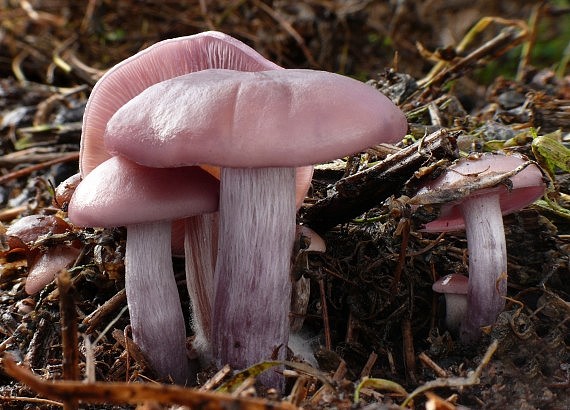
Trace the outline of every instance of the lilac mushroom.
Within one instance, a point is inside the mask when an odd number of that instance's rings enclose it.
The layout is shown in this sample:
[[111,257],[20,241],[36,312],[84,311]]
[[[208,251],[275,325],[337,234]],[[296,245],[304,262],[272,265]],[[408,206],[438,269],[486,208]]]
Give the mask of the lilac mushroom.
[[[161,41],[139,52],[111,68],[95,85],[88,101],[83,120],[83,130],[81,142],[80,170],[83,177],[87,175],[97,166],[112,156],[104,147],[103,137],[108,121],[119,108],[151,85],[182,75],[207,69],[218,68],[246,71],[262,71],[283,69],[242,42],[226,34],[215,31],[206,31],[198,34]],[[213,296],[213,266],[212,261],[215,257],[215,242],[217,235],[216,215],[199,215],[189,219],[174,222],[172,244],[174,252],[186,253],[186,272],[188,289],[192,305],[192,326],[196,334],[195,348],[201,352],[210,342],[211,300]]]
[[[441,203],[440,216],[435,220],[425,225],[423,230],[429,232],[457,231],[465,229],[469,256],[469,276],[466,315],[461,325],[461,337],[464,342],[476,341],[480,336],[482,327],[492,325],[504,307],[507,288],[507,257],[502,215],[514,212],[532,203],[544,193],[545,187],[542,173],[538,167],[517,154],[507,155],[488,153],[460,159],[450,166],[443,175],[425,185],[412,200],[421,204]],[[443,203],[451,198],[451,202]]]
[[295,234],[295,167],[326,161],[357,152],[379,143],[398,141],[407,131],[405,116],[388,98],[369,86],[350,78],[331,73],[308,70],[277,70],[251,73],[226,70],[207,70],[182,76],[154,85],[126,104],[109,120],[105,136],[106,147],[111,152],[147,166],[168,167],[205,163],[221,166],[219,243],[215,277],[216,284],[213,311],[213,356],[219,362],[242,368],[272,356],[275,349],[287,344],[291,285],[289,274],[291,253]]
[[37,247],[37,242],[55,236],[72,232],[72,227],[60,217],[53,215],[29,215],[16,220],[6,231],[6,236],[18,238],[26,249],[28,274],[26,280],[25,289],[28,294],[34,294],[40,291],[48,284],[53,281],[59,271],[70,266],[80,255],[81,249],[79,241],[69,240]]
[[453,332],[459,331],[460,325],[465,315],[467,308],[467,302],[468,280],[466,276],[459,274],[449,274],[437,280],[432,286],[434,292],[443,294],[445,298],[445,324],[448,329]]
[[171,255],[171,228],[172,220],[216,211],[218,204],[218,180],[198,167],[186,167],[167,169],[146,168],[119,157],[113,157],[103,162],[89,173],[76,188],[69,204],[69,219],[78,226],[99,227],[127,226],[125,265],[125,285],[134,341],[138,344],[155,371],[163,378],[170,376],[178,383],[184,384],[189,376],[186,349],[185,324],[173,270]]

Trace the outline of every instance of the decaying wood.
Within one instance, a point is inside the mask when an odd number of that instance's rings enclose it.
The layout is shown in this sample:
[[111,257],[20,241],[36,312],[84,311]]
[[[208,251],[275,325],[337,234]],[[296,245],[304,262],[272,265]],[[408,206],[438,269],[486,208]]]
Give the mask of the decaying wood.
[[428,163],[435,162],[442,159],[456,159],[455,133],[450,132],[445,129],[441,129],[394,154],[377,164],[365,170],[342,179],[337,182],[332,190],[332,194],[316,203],[306,210],[304,217],[305,223],[317,231],[324,231],[340,223],[344,223],[377,205],[389,197],[401,191],[403,184],[412,177],[417,170]]

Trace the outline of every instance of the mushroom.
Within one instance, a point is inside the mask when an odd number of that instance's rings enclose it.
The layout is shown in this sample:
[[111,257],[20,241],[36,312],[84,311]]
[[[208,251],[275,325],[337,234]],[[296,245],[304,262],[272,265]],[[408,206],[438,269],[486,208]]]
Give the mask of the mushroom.
[[[221,166],[219,243],[215,277],[215,296],[213,308],[213,356],[219,362],[242,368],[272,356],[274,350],[287,344],[291,285],[289,274],[291,253],[295,234],[295,167],[321,162],[354,153],[376,144],[399,140],[407,129],[405,117],[390,100],[370,86],[337,74],[308,70],[276,70],[261,72],[241,72],[229,70],[204,70],[162,82],[148,88],[119,109],[108,123],[105,136],[106,148],[115,155],[122,155],[145,166],[170,167],[205,163]],[[274,379],[268,383],[281,383]],[[278,356],[283,357],[283,348]]]
[[[208,31],[198,34],[161,41],[139,52],[108,70],[94,87],[87,104],[83,120],[83,130],[81,144],[80,170],[83,177],[87,175],[97,166],[112,156],[104,147],[103,136],[108,121],[119,108],[151,85],[185,74],[212,68],[223,68],[242,71],[261,71],[283,69],[270,61],[242,42],[221,32]],[[174,222],[172,245],[175,254],[186,253],[186,271],[188,290],[193,307],[192,326],[196,334],[194,347],[201,352],[209,345],[209,323],[211,299],[213,298],[213,265],[208,265],[215,257],[216,243],[207,243],[208,240],[215,240],[217,227],[214,214],[192,217],[190,221],[182,220]],[[309,166],[307,170],[298,170],[298,182],[308,184],[311,178],[302,178],[313,171]],[[213,174],[219,176],[219,170],[213,170],[201,164]]]
[[423,230],[429,232],[455,231],[465,229],[469,256],[469,275],[466,316],[461,325],[461,337],[464,342],[472,342],[480,337],[482,327],[492,325],[504,307],[507,288],[507,264],[506,245],[502,215],[514,212],[532,203],[544,193],[545,187],[542,172],[535,164],[516,154],[509,155],[488,153],[460,159],[447,168],[446,172],[436,179],[424,185],[410,202],[417,205],[441,204],[439,218],[426,224]]
[[133,337],[159,376],[164,378],[170,376],[178,383],[186,383],[188,376],[185,325],[171,260],[171,228],[172,220],[215,211],[218,205],[218,180],[198,167],[164,168],[156,169],[146,168],[119,157],[113,157],[103,162],[89,173],[77,187],[71,199],[68,210],[69,218],[76,225],[94,227],[127,226],[125,265],[125,284]]
[[76,173],[60,183],[56,188],[54,193],[54,197],[52,201],[53,205],[61,209],[62,211],[67,212],[68,205],[75,190],[77,186],[81,181],[81,173]]
[[445,324],[448,329],[453,332],[457,332],[464,317],[467,309],[467,299],[468,279],[466,276],[459,274],[449,274],[437,280],[432,286],[433,291],[444,295],[445,299]]
[[68,267],[76,260],[80,253],[80,245],[76,240],[55,241],[43,244],[47,240],[51,239],[55,236],[71,232],[72,228],[69,224],[59,217],[54,215],[31,215],[20,218],[7,229],[6,235],[10,237],[16,237],[24,244],[27,255],[28,273],[26,280],[25,289],[28,294],[35,294],[52,281],[60,270]]

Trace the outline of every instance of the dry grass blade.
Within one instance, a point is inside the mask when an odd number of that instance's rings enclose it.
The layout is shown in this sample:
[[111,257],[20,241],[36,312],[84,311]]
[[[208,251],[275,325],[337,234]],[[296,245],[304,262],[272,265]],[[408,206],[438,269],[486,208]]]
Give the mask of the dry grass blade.
[[458,77],[462,75],[469,69],[475,67],[480,60],[498,57],[527,39],[528,35],[528,28],[525,22],[521,20],[511,20],[494,17],[484,17],[466,34],[461,43],[457,46],[455,51],[459,54],[464,51],[473,40],[475,36],[483,31],[492,23],[497,23],[506,26],[496,37],[477,48],[463,58],[458,59],[448,66],[447,62],[441,61],[435,66],[427,76],[417,82],[421,88],[437,87],[450,80]]

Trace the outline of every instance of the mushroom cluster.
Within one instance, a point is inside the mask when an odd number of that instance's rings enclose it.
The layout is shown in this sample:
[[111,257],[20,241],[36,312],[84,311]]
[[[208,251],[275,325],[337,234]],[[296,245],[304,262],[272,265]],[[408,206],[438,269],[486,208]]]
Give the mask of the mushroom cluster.
[[[84,116],[81,144],[80,174],[85,180],[97,167],[104,167],[96,175],[114,179],[109,173],[112,167],[122,173],[131,170],[142,176],[151,172],[126,161],[106,163],[112,157],[104,146],[103,137],[108,121],[120,107],[151,85],[180,75],[211,68],[228,68],[247,71],[280,69],[281,68],[238,40],[219,32],[211,31],[162,41],[138,53],[110,69],[96,84],[89,98]],[[154,286],[145,286],[137,280],[141,274],[130,274],[135,262],[126,263],[126,285],[134,339],[159,375],[164,378],[172,376],[177,383],[184,383],[188,377],[184,326],[180,327],[182,312],[173,274],[158,272],[163,282],[170,281],[168,306],[162,305],[154,313],[155,318],[159,311],[166,319],[154,319],[155,326],[147,326],[145,313],[163,302],[161,290]],[[176,213],[178,219],[172,223],[172,244],[169,236],[162,241],[159,248],[148,249],[148,258],[163,261],[161,267],[153,268],[160,271],[172,253],[166,245],[170,243],[174,254],[186,254],[186,277],[193,311],[192,324],[195,335],[194,347],[203,350],[210,344],[211,303],[213,298],[213,272],[216,254],[217,218],[215,213],[200,214],[189,209],[184,211],[179,207]],[[180,191],[173,186],[178,185],[184,190],[181,179],[190,185],[195,183],[184,178],[184,172],[177,171],[169,174],[154,173],[154,182],[141,178],[137,196],[132,198],[129,207],[133,214],[142,207],[147,210],[148,222],[164,217],[163,222],[173,220],[174,213],[170,211],[170,218],[164,214],[165,210],[158,206],[161,196],[146,198],[144,193],[158,193],[163,188],[175,188],[170,197]],[[69,204],[70,220],[80,226],[110,226],[111,220],[102,221],[100,217],[88,217],[85,213],[104,210],[106,204],[95,194],[90,196],[90,190],[82,188]],[[121,194],[122,198],[107,198],[109,202],[117,200],[126,201],[125,193],[136,194],[136,189],[123,191],[119,187],[114,194]],[[299,179],[300,187],[308,187],[311,172],[305,172]],[[134,230],[143,220],[131,220],[127,235],[133,237]],[[211,178],[194,169],[186,173],[208,180],[211,186]],[[132,249],[136,239],[131,238],[127,245],[127,254]],[[154,211],[142,206],[148,201],[155,203]],[[203,165],[203,168],[218,177],[219,171]],[[209,188],[204,194],[211,198],[213,194]],[[97,183],[92,177],[84,185]],[[129,183],[132,177],[125,177],[124,182]],[[178,323],[174,330],[170,323]],[[173,271],[168,261],[168,272]],[[135,238],[145,234],[141,231]],[[167,228],[161,222],[162,230]],[[140,308],[148,303],[150,307]],[[124,219],[120,224],[128,223]]]
[[532,203],[544,194],[545,186],[542,172],[534,163],[517,154],[494,154],[488,153],[460,159],[453,164],[439,177],[422,187],[413,199],[412,203],[426,205],[437,204],[441,205],[439,218],[426,224],[423,230],[427,232],[441,232],[465,230],[469,256],[469,275],[467,287],[467,307],[460,326],[461,339],[465,342],[472,342],[480,337],[482,327],[492,325],[504,307],[507,288],[507,254],[502,215],[514,212]]
[[105,143],[110,152],[149,167],[174,167],[206,163],[221,166],[219,238],[215,277],[215,294],[213,307],[212,354],[216,360],[241,368],[271,356],[272,351],[287,344],[289,332],[288,311],[291,290],[290,261],[295,232],[295,167],[313,164],[357,152],[383,141],[394,141],[402,137],[406,130],[405,117],[387,98],[368,85],[340,75],[312,70],[279,70],[252,72],[212,69],[173,78],[150,87],[120,108],[107,125]]
[[[134,338],[161,377],[172,376],[177,383],[184,383],[188,376],[183,342],[185,335],[169,256],[171,227],[174,220],[183,219],[188,288],[192,302],[194,329],[200,339],[201,353],[218,363],[241,368],[269,358],[276,352],[283,358],[289,335],[289,310],[291,294],[290,262],[295,235],[295,211],[310,182],[313,164],[356,153],[382,142],[395,142],[403,137],[407,129],[405,116],[389,99],[370,86],[344,76],[320,71],[281,69],[239,41],[220,33],[211,32],[167,41],[152,46],[111,69],[95,86],[85,112],[81,152],[81,170],[83,178],[69,204],[70,221],[83,226],[127,226],[126,285]],[[221,168],[218,199],[218,182],[200,168],[210,164]],[[264,380],[268,385],[281,386],[283,379],[275,373]],[[191,216],[219,209],[219,218]]]

